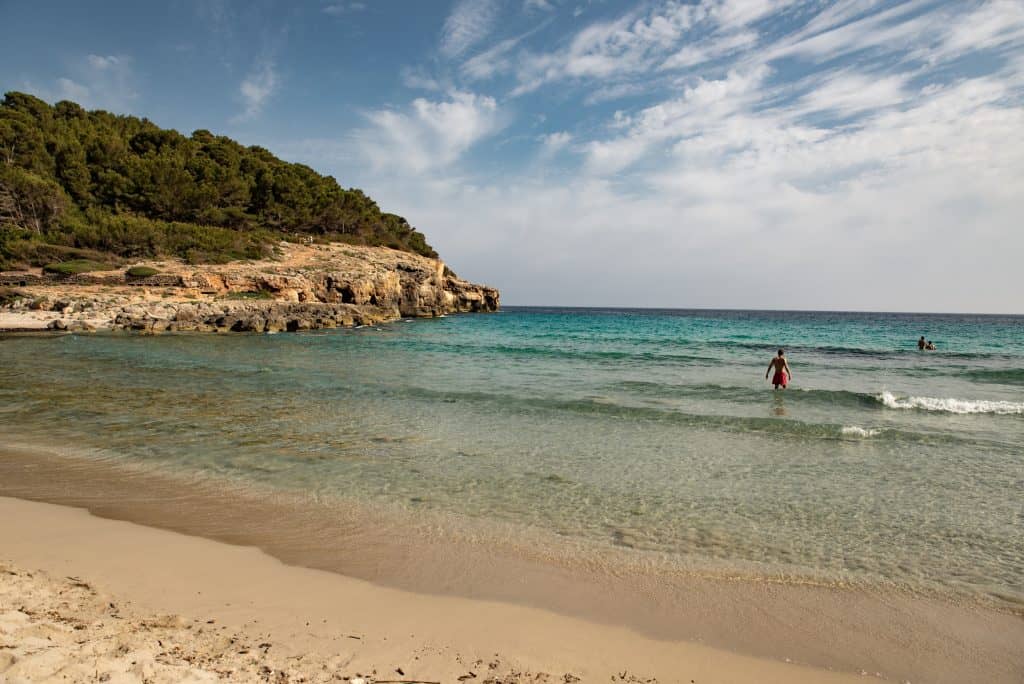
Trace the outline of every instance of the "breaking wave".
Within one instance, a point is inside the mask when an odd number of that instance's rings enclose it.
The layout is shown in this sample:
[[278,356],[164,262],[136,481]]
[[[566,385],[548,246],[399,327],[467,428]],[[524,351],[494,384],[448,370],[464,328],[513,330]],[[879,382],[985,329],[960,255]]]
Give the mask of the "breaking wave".
[[885,407],[896,409],[913,409],[960,414],[981,414],[1020,415],[1024,414],[1024,402],[997,401],[983,400],[971,400],[951,398],[916,397],[912,396],[900,398],[890,392],[886,391],[876,397]]
[[841,433],[844,437],[865,438],[875,437],[881,433],[881,429],[868,428],[864,428],[857,426],[843,426],[841,429]]

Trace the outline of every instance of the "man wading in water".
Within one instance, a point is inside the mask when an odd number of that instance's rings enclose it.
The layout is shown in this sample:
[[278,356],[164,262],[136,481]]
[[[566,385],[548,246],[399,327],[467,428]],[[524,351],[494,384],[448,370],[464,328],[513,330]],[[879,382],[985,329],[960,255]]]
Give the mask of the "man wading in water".
[[779,349],[777,357],[773,358],[770,363],[766,372],[765,377],[767,381],[770,372],[774,369],[774,375],[771,381],[776,391],[781,387],[785,389],[792,376],[783,349]]

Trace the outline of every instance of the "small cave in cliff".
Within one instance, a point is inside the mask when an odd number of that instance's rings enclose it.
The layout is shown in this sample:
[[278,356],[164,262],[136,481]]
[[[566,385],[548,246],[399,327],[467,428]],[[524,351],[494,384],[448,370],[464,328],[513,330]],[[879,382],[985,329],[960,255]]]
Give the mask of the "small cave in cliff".
[[350,286],[346,286],[340,289],[341,299],[342,303],[355,303],[355,295],[353,291]]

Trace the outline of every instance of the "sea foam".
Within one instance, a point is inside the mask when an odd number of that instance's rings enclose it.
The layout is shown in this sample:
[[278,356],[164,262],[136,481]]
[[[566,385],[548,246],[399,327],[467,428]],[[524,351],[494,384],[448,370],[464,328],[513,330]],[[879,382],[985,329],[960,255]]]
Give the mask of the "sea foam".
[[880,434],[882,430],[871,428],[864,428],[857,426],[843,426],[841,430],[841,434],[846,437],[867,438],[873,437]]
[[1017,415],[1024,414],[1024,403],[1019,402],[980,400],[971,400],[952,398],[914,397],[898,398],[890,392],[886,391],[876,397],[886,407],[897,409],[913,409],[960,414],[986,414]]

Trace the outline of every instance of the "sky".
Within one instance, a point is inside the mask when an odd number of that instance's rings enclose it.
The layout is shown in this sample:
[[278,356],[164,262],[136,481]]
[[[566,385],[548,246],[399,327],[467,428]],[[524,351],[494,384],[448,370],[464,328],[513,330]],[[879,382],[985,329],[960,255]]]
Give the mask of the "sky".
[[304,2],[197,0],[79,2],[0,0],[0,88],[135,115],[187,134],[201,127],[271,151],[366,191],[385,210],[407,217],[462,277],[498,286],[504,304],[1024,313],[1024,0],[708,0],[629,2],[606,0],[308,0]]

